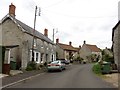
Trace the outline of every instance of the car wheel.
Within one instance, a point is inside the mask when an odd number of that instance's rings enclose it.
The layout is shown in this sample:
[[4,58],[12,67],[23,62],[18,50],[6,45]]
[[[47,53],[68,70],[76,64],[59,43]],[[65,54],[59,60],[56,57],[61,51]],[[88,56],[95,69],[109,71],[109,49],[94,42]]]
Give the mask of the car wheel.
[[64,71],[66,68],[63,68]]
[[50,70],[47,70],[47,72],[50,72]]
[[62,72],[62,68],[60,68],[60,72]]

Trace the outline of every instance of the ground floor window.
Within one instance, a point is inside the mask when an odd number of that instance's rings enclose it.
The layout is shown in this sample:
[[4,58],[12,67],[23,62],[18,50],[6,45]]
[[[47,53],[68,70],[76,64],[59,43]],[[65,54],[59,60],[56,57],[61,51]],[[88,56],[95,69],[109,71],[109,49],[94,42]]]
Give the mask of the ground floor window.
[[41,53],[41,62],[43,62],[43,59],[44,53]]
[[[36,63],[40,63],[40,57],[41,59],[40,55],[40,52],[36,51],[33,51],[33,56],[34,60]],[[30,61],[32,61],[32,49],[30,52]]]
[[54,61],[54,54],[52,54],[51,59],[51,61]]

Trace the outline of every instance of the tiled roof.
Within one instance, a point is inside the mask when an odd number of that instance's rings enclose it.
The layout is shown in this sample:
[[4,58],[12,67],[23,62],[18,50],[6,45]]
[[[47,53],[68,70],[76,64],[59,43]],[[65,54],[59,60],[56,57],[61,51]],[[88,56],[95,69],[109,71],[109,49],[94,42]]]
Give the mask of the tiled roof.
[[[22,28],[23,30],[21,31],[25,31],[24,32],[29,34],[32,35],[33,35],[33,31],[34,29],[33,28],[29,26],[17,19],[13,17],[8,14],[8,15],[5,16],[2,20],[2,22],[8,18],[9,18],[14,21],[14,22],[18,24],[18,26]],[[35,29],[35,34],[34,35],[39,38],[49,43],[54,44],[49,38],[45,36],[41,33],[36,30]]]
[[86,45],[91,51],[96,52],[101,52],[99,48],[95,45],[86,44]]
[[59,43],[58,44],[62,49],[72,51],[77,51],[79,50],[70,45]]
[[77,47],[73,47],[77,50],[75,51],[79,51],[81,49]]

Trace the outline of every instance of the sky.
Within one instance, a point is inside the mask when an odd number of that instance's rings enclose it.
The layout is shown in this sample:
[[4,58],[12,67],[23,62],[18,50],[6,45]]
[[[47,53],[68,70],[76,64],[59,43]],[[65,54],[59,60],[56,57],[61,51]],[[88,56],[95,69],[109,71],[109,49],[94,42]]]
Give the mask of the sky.
[[[73,46],[75,47],[79,47],[79,45],[83,46],[83,41],[85,40],[87,44],[97,45],[99,48],[103,49],[106,47],[111,48],[112,44],[112,29],[116,24],[118,21],[118,4],[119,0],[18,0],[1,0],[0,7],[1,11],[0,16],[0,21],[9,11],[9,5],[12,3],[16,6],[16,10],[15,15],[16,13],[16,18],[26,24],[33,28],[34,27],[35,7],[36,6],[41,9],[40,10],[40,15],[39,17],[37,13],[36,20],[36,27],[35,25],[36,30],[42,33],[44,33],[44,28],[48,29],[48,37],[52,40],[53,40],[52,35],[53,37],[53,29],[56,31],[54,32],[55,36],[54,41],[57,38],[59,38],[59,42],[62,43],[67,44],[71,41]],[[37,9],[38,12],[39,10],[39,9]]]

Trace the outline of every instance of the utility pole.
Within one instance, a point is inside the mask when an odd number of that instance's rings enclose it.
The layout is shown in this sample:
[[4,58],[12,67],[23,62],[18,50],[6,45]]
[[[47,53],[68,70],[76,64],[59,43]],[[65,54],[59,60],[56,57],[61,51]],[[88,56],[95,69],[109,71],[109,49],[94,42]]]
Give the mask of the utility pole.
[[54,42],[54,28],[53,30],[53,44]]
[[[34,46],[35,42],[34,44],[35,38],[35,30],[36,22],[37,10],[37,5],[35,8],[35,12],[34,23],[33,36],[32,49],[32,61],[34,61]],[[39,9],[39,17],[40,15],[40,7]]]
[[58,34],[58,29],[55,33],[55,29],[53,29],[53,44],[54,42],[54,37],[57,32]]

